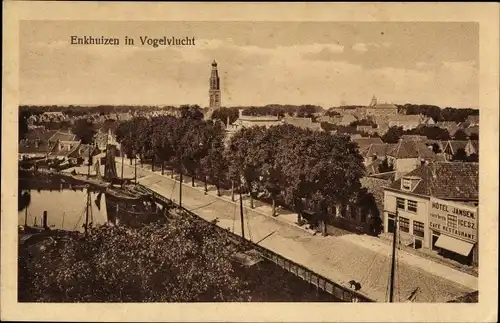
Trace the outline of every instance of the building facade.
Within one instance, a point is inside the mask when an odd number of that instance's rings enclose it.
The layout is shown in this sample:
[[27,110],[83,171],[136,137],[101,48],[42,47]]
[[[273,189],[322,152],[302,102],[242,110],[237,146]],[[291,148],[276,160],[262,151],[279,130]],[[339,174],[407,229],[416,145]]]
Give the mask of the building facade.
[[384,188],[384,211],[383,220],[384,232],[392,234],[397,226],[400,243],[418,249],[433,250],[444,256],[451,258],[468,265],[478,262],[478,236],[477,232],[478,204],[478,186],[479,174],[478,163],[444,163],[425,164]]

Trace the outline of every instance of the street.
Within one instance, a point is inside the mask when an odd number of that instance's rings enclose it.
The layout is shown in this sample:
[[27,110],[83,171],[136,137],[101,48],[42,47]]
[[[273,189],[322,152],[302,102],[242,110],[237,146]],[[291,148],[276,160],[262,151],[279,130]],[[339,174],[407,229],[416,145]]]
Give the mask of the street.
[[[390,274],[391,254],[391,247],[374,237],[346,232],[342,235],[322,237],[297,226],[293,223],[297,218],[296,214],[282,210],[277,217],[270,216],[271,207],[259,201],[255,201],[255,209],[250,209],[244,196],[244,215],[245,237],[250,240],[259,244],[336,282],[348,287],[350,280],[359,281],[362,287],[360,292],[377,301],[386,301]],[[395,301],[405,302],[411,293],[418,289],[415,302],[444,302],[478,289],[477,277],[470,275],[421,257],[399,250],[397,260],[395,290]],[[231,201],[229,192],[222,191],[223,196],[217,198],[215,188],[210,185],[208,194],[204,194],[204,185],[197,181],[195,187],[191,187],[191,179],[184,175],[182,205],[206,220],[210,221],[216,219],[219,226],[241,235],[241,226],[239,204]],[[169,170],[162,176],[159,170],[152,173],[150,165],[145,165],[149,170],[137,164],[137,182],[178,203],[179,197],[179,181],[171,179]],[[124,168],[124,178],[134,178],[134,169],[126,160]],[[117,160],[117,172],[121,173],[121,160]]]

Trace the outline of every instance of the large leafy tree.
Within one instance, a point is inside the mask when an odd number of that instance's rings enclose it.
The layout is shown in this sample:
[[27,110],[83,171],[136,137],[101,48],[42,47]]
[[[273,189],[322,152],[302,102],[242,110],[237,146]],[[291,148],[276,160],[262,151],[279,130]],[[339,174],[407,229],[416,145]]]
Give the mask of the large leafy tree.
[[386,143],[397,143],[401,137],[404,133],[403,128],[401,127],[390,127],[387,132],[382,136],[382,140]]
[[198,105],[181,105],[180,110],[181,118],[197,120],[202,120],[204,116],[204,115],[201,109]]
[[83,144],[91,144],[93,141],[94,136],[96,132],[96,130],[94,124],[90,121],[86,119],[78,119],[73,125],[71,130]]
[[219,109],[215,110],[212,116],[212,120],[218,120],[224,124],[225,126],[229,121],[229,124],[232,124],[237,119],[239,114],[238,109],[233,107],[231,108],[222,107]]
[[220,190],[221,184],[225,182],[228,170],[228,164],[224,150],[224,138],[225,134],[221,122],[211,122],[207,124],[204,141],[206,144],[206,153],[202,158],[200,163],[202,175],[205,177],[205,181],[210,180],[216,187],[218,196],[220,196]]
[[234,251],[226,236],[203,223],[190,221],[185,218],[174,218],[166,225],[158,223],[134,229],[123,227],[103,227],[93,230],[88,236],[77,234],[54,237],[51,244],[47,244],[42,248],[22,248],[20,252],[19,275],[19,297],[21,301],[71,302],[183,302],[206,301],[249,301],[249,291],[246,283],[235,275],[230,257]]
[[254,188],[261,174],[262,155],[260,152],[260,147],[265,131],[265,127],[252,127],[250,128],[244,128],[237,132],[230,140],[228,152],[228,159],[230,163],[229,168],[229,177],[241,188],[245,186],[250,196],[250,204],[253,209],[253,201],[255,192]]
[[134,158],[134,152],[137,147],[136,136],[136,130],[132,120],[128,120],[120,123],[115,132],[117,140],[121,144],[122,161],[125,154],[130,160],[130,164],[132,164],[132,158]]
[[72,131],[81,142],[82,144],[89,145],[88,166],[88,172],[87,176],[90,176],[90,168],[92,161],[92,151],[93,151],[91,147],[93,143],[94,138],[96,131],[94,124],[90,120],[86,119],[79,119],[73,124]]

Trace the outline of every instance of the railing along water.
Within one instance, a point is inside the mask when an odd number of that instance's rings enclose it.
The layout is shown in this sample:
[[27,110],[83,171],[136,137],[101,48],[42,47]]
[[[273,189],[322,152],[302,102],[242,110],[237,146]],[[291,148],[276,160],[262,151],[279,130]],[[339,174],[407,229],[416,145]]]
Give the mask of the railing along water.
[[[370,298],[356,291],[340,285],[300,264],[286,258],[266,248],[248,240],[244,239],[240,236],[211,222],[204,219],[198,215],[190,211],[183,207],[180,207],[185,213],[196,219],[207,223],[219,232],[223,232],[228,235],[233,239],[257,251],[266,259],[272,262],[298,277],[324,291],[345,302],[374,302]],[[175,205],[179,207],[177,203],[140,184],[135,184],[141,189],[147,192],[153,196],[155,200],[166,204]]]

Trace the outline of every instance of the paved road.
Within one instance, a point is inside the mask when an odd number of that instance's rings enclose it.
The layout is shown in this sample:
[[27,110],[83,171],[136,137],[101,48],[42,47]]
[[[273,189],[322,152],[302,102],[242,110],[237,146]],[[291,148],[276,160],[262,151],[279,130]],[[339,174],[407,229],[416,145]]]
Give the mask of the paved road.
[[[245,209],[244,216],[246,238],[259,244],[342,285],[349,286],[347,282],[353,279],[360,282],[362,286],[361,292],[374,300],[387,301],[387,289],[390,273],[391,247],[374,237],[349,233],[325,237],[314,235],[293,224],[297,216],[289,212],[274,218],[270,216],[270,206],[258,201],[254,210],[247,207],[248,202],[244,197]],[[477,289],[477,278],[454,269],[400,250],[398,254],[397,271],[395,287],[395,300],[405,302],[409,295],[418,287],[416,302],[444,302]],[[203,183],[197,182],[196,187],[192,188],[190,178],[186,177],[183,186],[183,206],[207,220],[219,219],[218,225],[241,235],[241,226],[239,210],[239,203],[230,202],[230,193],[225,192],[221,198],[216,196],[214,187],[210,187],[208,195],[203,192]],[[158,172],[142,169],[138,166],[138,182],[162,195],[175,201],[179,199],[179,181],[171,179],[169,171],[163,176]],[[127,179],[133,177],[134,168],[125,163],[124,175]],[[117,161],[117,170],[121,171],[121,164]]]

